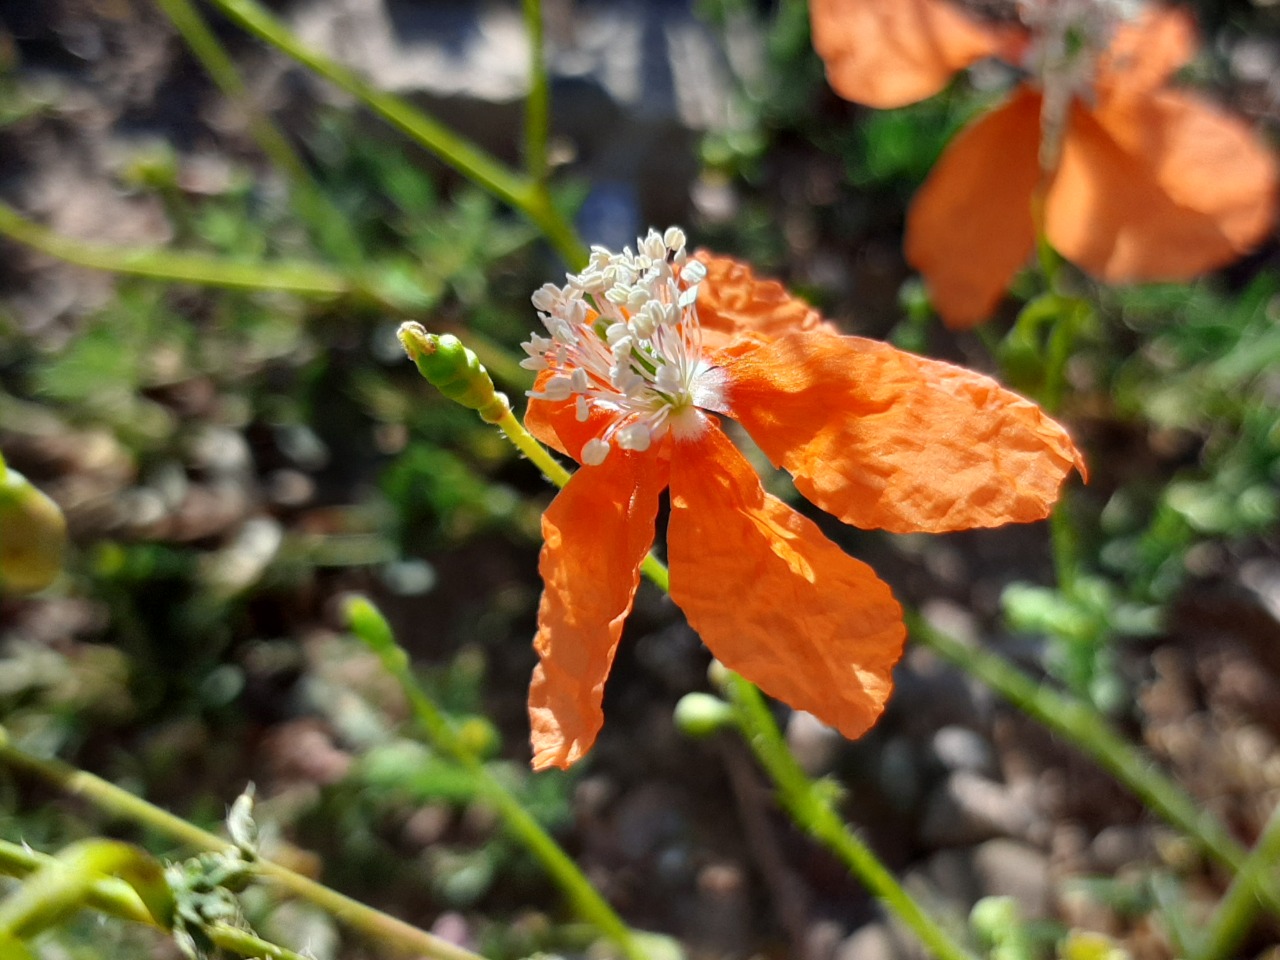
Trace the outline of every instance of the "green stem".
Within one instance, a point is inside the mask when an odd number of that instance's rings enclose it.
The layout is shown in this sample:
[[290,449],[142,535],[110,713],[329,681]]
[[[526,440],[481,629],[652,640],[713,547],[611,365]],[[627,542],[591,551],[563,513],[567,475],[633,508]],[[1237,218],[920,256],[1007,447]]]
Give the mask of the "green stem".
[[525,214],[544,234],[571,266],[577,268],[586,262],[586,252],[571,226],[534,182],[513,172],[489,154],[397,96],[378,90],[353,72],[306,46],[253,0],[211,0],[219,9],[242,27],[353,96],[389,124],[408,136],[480,186]]
[[380,302],[381,298],[354,279],[316,265],[297,263],[256,264],[232,262],[223,259],[156,249],[123,248],[90,243],[63,236],[24,218],[8,205],[0,202],[0,233],[49,255],[78,266],[170,282],[190,283],[231,289],[282,292],[313,298],[335,298],[345,296],[361,296]]
[[[195,849],[217,851],[226,849],[227,841],[135,796],[107,781],[57,760],[40,758],[25,752],[12,743],[0,726],[0,761],[34,776],[73,796],[83,799],[108,814],[140,824]],[[339,922],[408,953],[445,960],[484,960],[477,955],[324,886],[280,865],[264,860],[257,865],[259,873],[278,887],[312,903],[333,915]]]
[[509,409],[496,424],[506,437],[521,453],[538,467],[549,482],[562,489],[569,481],[572,475],[520,422]]
[[[83,899],[83,905],[118,918],[162,929],[133,888],[126,881],[104,877],[90,884]],[[216,946],[246,958],[266,958],[270,960],[306,960],[302,955],[264,940],[248,932],[220,923],[214,923],[202,929]],[[20,879],[57,863],[55,858],[0,839],[0,873]]]
[[363,253],[347,220],[317,184],[304,163],[278,126],[254,104],[234,63],[190,0],[155,0],[173,24],[221,92],[243,111],[250,131],[263,152],[292,182],[294,203],[300,215],[307,220],[320,238],[323,246],[341,262],[351,265],[361,263]]
[[862,840],[846,824],[832,806],[830,794],[805,774],[790,751],[759,689],[738,675],[729,673],[726,682],[726,691],[735,711],[745,739],[777,787],[779,800],[798,826],[837,855],[877,899],[912,930],[931,954],[941,960],[975,960],[975,955],[964,949],[924,911]]
[[525,142],[525,162],[528,175],[540,187],[546,184],[548,173],[548,139],[550,112],[549,85],[545,59],[544,26],[540,0],[523,0],[524,20],[529,41],[530,71],[530,87],[525,106],[524,130]]
[[409,659],[378,612],[367,601],[355,600],[351,608],[353,629],[379,658],[386,670],[397,680],[420,726],[433,746],[468,772],[474,778],[483,797],[494,806],[510,833],[531,852],[575,905],[579,914],[618,946],[630,960],[646,960],[647,955],[638,944],[631,930],[595,888],[574,862],[506,787],[492,773],[456,732],[449,720],[425,691],[412,671]]
[[[1209,812],[1203,809],[1155,767],[1151,760],[1115,733],[1097,712],[1086,704],[1039,683],[997,655],[967,646],[931,625],[920,615],[909,610],[905,616],[913,638],[985,683],[1020,710],[1065,737],[1128,788],[1154,812],[1198,842],[1213,857],[1237,872],[1246,863],[1247,853]],[[1280,917],[1280,890],[1272,876],[1259,876],[1250,888]]]
[[1221,900],[1197,950],[1193,954],[1194,960],[1222,960],[1235,954],[1240,943],[1248,933],[1257,913],[1259,885],[1275,872],[1276,864],[1280,862],[1280,804],[1273,812],[1262,834]]

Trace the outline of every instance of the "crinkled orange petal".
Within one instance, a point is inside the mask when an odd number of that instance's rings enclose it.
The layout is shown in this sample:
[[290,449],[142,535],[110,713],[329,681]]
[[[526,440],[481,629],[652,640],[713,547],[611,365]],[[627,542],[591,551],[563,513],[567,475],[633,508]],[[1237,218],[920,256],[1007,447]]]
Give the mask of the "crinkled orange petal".
[[717,426],[696,441],[676,445],[671,468],[671,515],[668,537],[672,597],[709,649],[724,664],[792,707],[808,711],[853,739],[875,723],[892,689],[892,668],[900,656],[905,634],[901,610],[888,588],[868,566],[848,556],[824,537],[814,524],[763,490],[754,471]]
[[[589,440],[603,434],[611,414],[594,404],[589,407],[588,420],[582,421],[577,420],[575,403],[572,399],[564,401],[552,401],[530,398],[525,412],[524,425],[540,442],[580,462],[582,446]],[[552,371],[541,371],[535,381],[534,391],[540,391],[552,375]]]
[[757,278],[751,267],[728,257],[719,256],[699,250],[694,257],[707,267],[707,275],[699,287],[697,305],[704,347],[709,350],[732,349],[734,343],[757,342],[795,330],[821,329],[833,333],[839,332],[806,302],[791,295],[784,286],[776,281]]
[[665,486],[665,464],[657,458],[613,450],[602,464],[578,470],[542,517],[543,546],[539,566],[544,585],[534,645],[540,659],[533,676],[529,698],[534,770],[553,766],[565,768],[580,759],[592,745],[603,722],[602,701],[604,684],[638,583],[640,564],[653,541],[659,494]]
[[943,90],[955,72],[980,59],[1000,53],[1009,44],[1004,30],[975,21],[947,0],[809,0],[814,48],[825,62],[829,84],[843,98],[878,108],[894,108],[925,99]]
[[1164,84],[1167,79],[1194,56],[1198,43],[1198,34],[1190,9],[1149,3],[1140,12],[1137,18],[1119,25],[1108,48],[1099,59],[1097,67],[1097,82],[1099,86],[1113,88],[1116,93],[1139,94],[1152,91]]
[[1041,176],[1039,158],[1041,96],[1024,85],[1006,102],[961,131],[947,148],[914,199],[908,214],[905,243],[906,259],[923,274],[935,307],[949,328],[967,329],[987,318],[1001,298],[1013,275],[1034,249],[1034,226],[1030,201]]
[[1096,276],[1109,282],[1185,279],[1228,262],[1258,244],[1275,222],[1277,159],[1240,120],[1225,115],[1197,97],[1174,91],[1161,91],[1142,98],[1107,99],[1095,112],[1074,105],[1069,119],[1061,160],[1046,200],[1046,235],[1062,254]]
[[1038,520],[1048,515],[1072,466],[1084,473],[1084,463],[1065,430],[1031,402],[999,386],[993,379],[940,361],[924,359],[873,340],[799,333],[789,335],[725,363],[726,399],[730,411],[774,463],[790,471],[800,492],[825,510],[856,526],[902,532],[939,532]]

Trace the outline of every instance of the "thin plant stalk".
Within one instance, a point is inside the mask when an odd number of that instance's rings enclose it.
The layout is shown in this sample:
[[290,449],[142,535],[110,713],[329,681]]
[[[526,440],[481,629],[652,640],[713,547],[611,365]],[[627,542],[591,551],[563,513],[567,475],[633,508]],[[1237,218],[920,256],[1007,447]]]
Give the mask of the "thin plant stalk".
[[549,79],[545,59],[545,28],[540,0],[523,0],[524,21],[529,42],[530,69],[529,80],[530,88],[525,103],[524,126],[524,157],[527,174],[539,190],[545,190],[548,176],[548,148],[550,117]]
[[579,915],[616,944],[630,960],[646,960],[647,956],[630,929],[561,847],[510,791],[498,780],[460,736],[415,676],[406,653],[398,644],[385,620],[366,600],[355,600],[348,609],[354,631],[378,657],[384,668],[396,679],[409,703],[416,720],[433,746],[463,768],[475,779],[481,796],[495,808],[508,830],[542,865],[576,907]]
[[1280,804],[1273,811],[1263,832],[1219,903],[1198,947],[1192,953],[1193,960],[1223,960],[1237,954],[1237,948],[1248,932],[1255,919],[1259,906],[1258,888],[1268,876],[1274,877],[1280,858]]
[[[229,847],[228,841],[154,805],[101,778],[56,759],[41,758],[26,752],[11,742],[6,732],[0,726],[0,761],[44,781],[110,815],[131,821],[194,849],[218,852]],[[278,864],[263,859],[256,864],[259,874],[279,888],[316,905],[353,929],[404,952],[441,960],[484,960],[480,956],[349,897]]]
[[291,181],[294,205],[304,220],[308,221],[321,239],[323,246],[342,263],[352,265],[360,263],[363,255],[349,222],[322,190],[288,139],[270,117],[253,102],[246,85],[231,58],[190,0],[155,0],[222,93],[243,112],[250,132],[263,152]]
[[[779,800],[799,826],[840,858],[857,878],[941,960],[974,960],[974,955],[962,947],[928,915],[835,810],[829,792],[807,776],[794,759],[779,728],[769,712],[760,691],[748,681],[731,673],[728,688],[745,739],[778,790]],[[516,447],[537,466],[552,483],[562,488],[572,476],[510,412],[497,424]],[[664,592],[669,592],[669,571],[651,552],[642,563],[642,572]]]
[[963,948],[924,910],[833,808],[830,793],[804,772],[789,749],[759,689],[741,676],[729,672],[724,685],[745,740],[778,789],[778,801],[787,810],[795,824],[834,853],[862,882],[874,896],[913,931],[931,955],[942,960],[975,960],[976,955]]
[[0,201],[0,234],[71,264],[114,273],[176,283],[187,283],[238,290],[279,292],[320,299],[330,299],[355,295],[380,300],[373,291],[353,278],[319,265],[283,262],[270,264],[239,263],[219,258],[152,248],[124,248],[88,242],[64,236],[26,219],[10,206]]
[[[1020,710],[1067,739],[1130,789],[1147,807],[1194,840],[1214,858],[1237,873],[1244,867],[1249,854],[1210,813],[1200,806],[1154,766],[1153,761],[1114,732],[1100,714],[1089,705],[1041,684],[996,654],[968,646],[935,627],[917,613],[908,610],[906,617],[912,638],[986,684]],[[1274,877],[1263,872],[1249,886],[1274,914],[1280,917],[1280,893]]]
[[[82,906],[125,920],[166,930],[154,918],[132,886],[123,880],[104,878],[91,883]],[[247,958],[265,958],[269,960],[306,960],[301,954],[262,939],[251,933],[216,921],[201,929],[215,945],[228,952]],[[55,858],[0,839],[0,873],[20,879],[56,863]]]
[[555,207],[545,190],[539,189],[533,180],[512,171],[491,155],[399,97],[377,89],[353,72],[305,45],[254,0],[211,0],[221,11],[246,30],[353,96],[383,120],[405,134],[478,185],[521,212],[533,222],[573,269],[579,269],[586,263],[587,253],[572,226]]

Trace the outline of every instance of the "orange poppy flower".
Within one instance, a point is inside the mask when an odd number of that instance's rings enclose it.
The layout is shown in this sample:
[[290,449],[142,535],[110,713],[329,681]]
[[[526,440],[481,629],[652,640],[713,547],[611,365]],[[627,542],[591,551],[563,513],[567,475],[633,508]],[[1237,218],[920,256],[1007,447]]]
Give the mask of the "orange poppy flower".
[[944,0],[810,0],[814,40],[834,89],[848,99],[887,109],[920,100],[941,90],[954,72],[983,57],[998,56],[1026,70],[1028,75],[1007,100],[969,126],[950,144],[914,200],[908,215],[905,246],[908,261],[923,274],[939,314],[953,328],[970,328],[990,315],[1014,273],[1032,254],[1036,232],[1035,196],[1043,203],[1042,228],[1050,245],[1087,272],[1109,283],[1185,279],[1233,260],[1260,243],[1275,219],[1277,168],[1275,157],[1244,123],[1197,96],[1166,87],[1169,76],[1190,59],[1197,45],[1194,23],[1185,10],[1124,0],[1021,0],[1024,24],[986,24],[973,19]]
[[848,524],[894,531],[944,531],[1046,517],[1068,471],[1083,464],[1065,431],[1033,404],[980,375],[864,339],[838,335],[816,312],[731,259],[686,255],[684,235],[676,228],[640,240],[637,253],[594,250],[588,268],[561,288],[548,283],[533,298],[549,336],[532,336],[524,365],[539,372],[525,421],[538,438],[583,464],[545,512],[540,570],[545,583],[535,644],[540,660],[529,691],[534,768],[567,767],[586,753],[603,723],[602,692],[654,533],[660,494],[671,490],[667,550],[672,598],[716,657],[773,696],[857,738],[875,721],[888,697],[905,634],[900,606],[870,568],[840,551],[812,522],[764,491],[751,466],[719,427],[719,415],[736,418],[773,462],[789,470],[803,495]]

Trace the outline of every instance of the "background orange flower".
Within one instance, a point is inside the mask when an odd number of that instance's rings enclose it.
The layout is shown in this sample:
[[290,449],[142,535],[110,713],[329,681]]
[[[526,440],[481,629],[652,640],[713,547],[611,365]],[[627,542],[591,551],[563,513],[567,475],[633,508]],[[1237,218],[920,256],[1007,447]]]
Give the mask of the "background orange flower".
[[[1105,48],[1088,52],[1084,77],[1031,76],[1003,103],[958,134],[916,196],[908,216],[905,246],[908,261],[923,273],[937,311],[950,327],[965,328],[985,320],[1033,249],[1037,225],[1032,201],[1043,198],[1043,230],[1051,245],[1090,274],[1109,283],[1187,279],[1228,262],[1257,245],[1275,223],[1277,172],[1276,157],[1243,122],[1195,95],[1165,87],[1170,75],[1189,60],[1195,49],[1195,28],[1187,11],[1152,4],[1133,21],[1117,23]],[[812,0],[811,11],[816,49],[826,62],[831,85],[845,97],[876,106],[895,106],[936,93],[955,70],[989,54],[1031,63],[1044,33],[979,23],[942,0],[907,0],[889,5],[872,0]]]

